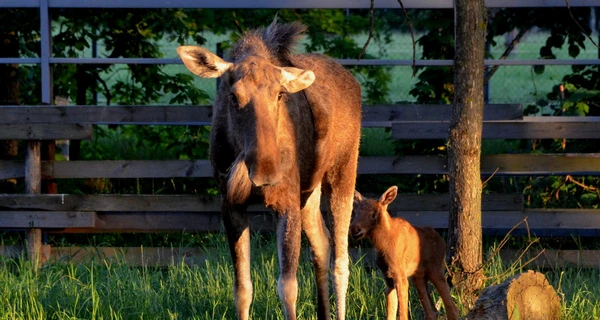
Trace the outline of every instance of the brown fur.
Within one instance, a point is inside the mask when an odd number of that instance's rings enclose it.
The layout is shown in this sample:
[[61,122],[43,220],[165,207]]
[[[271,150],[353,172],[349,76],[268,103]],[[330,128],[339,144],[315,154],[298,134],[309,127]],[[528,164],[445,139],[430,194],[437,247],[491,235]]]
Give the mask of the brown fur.
[[330,236],[319,209],[321,190],[328,196],[332,214],[333,274],[338,319],[345,319],[345,301],[348,277],[348,260],[347,245],[360,135],[361,101],[360,86],[350,73],[326,56],[309,54],[303,55],[292,54],[291,49],[306,27],[298,23],[278,24],[274,21],[266,30],[260,29],[248,32],[232,47],[228,62],[202,48],[186,46],[177,49],[187,68],[201,77],[218,77],[222,79],[213,110],[210,155],[214,174],[223,195],[222,215],[228,237],[235,273],[234,295],[239,319],[247,319],[252,297],[252,285],[250,281],[250,257],[247,206],[258,199],[275,211],[279,217],[277,231],[280,272],[278,290],[287,320],[296,318],[297,281],[296,277],[300,248],[301,230],[305,231],[314,255],[313,259],[317,280],[319,319],[330,319],[329,294],[327,277],[330,252]]
[[404,219],[390,216],[387,207],[397,197],[397,187],[392,186],[383,194],[379,200],[363,198],[356,190],[354,203],[353,216],[350,231],[352,237],[358,240],[367,237],[371,240],[378,254],[377,263],[382,272],[386,282],[387,314],[387,320],[396,319],[399,306],[400,319],[408,320],[408,277],[411,277],[416,288],[427,319],[437,319],[438,313],[432,300],[427,280],[431,281],[438,291],[443,300],[448,320],[459,319],[458,310],[450,295],[450,289],[444,274],[444,263],[446,246],[444,240],[433,228],[425,227],[414,227]]

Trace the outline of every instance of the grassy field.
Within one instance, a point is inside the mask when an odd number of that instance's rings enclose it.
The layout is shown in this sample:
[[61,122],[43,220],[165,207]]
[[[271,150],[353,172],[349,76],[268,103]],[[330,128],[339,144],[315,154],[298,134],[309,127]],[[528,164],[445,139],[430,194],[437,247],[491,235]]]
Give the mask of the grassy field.
[[[204,265],[196,266],[177,264],[166,268],[144,267],[130,267],[119,261],[104,261],[99,259],[94,262],[74,264],[66,262],[45,265],[36,276],[28,262],[21,260],[0,260],[0,319],[235,319],[232,291],[232,268],[223,235],[215,235],[210,242],[211,250]],[[600,269],[544,269],[550,282],[557,290],[562,302],[564,319],[600,319]],[[252,319],[282,319],[282,312],[276,290],[278,268],[275,245],[271,239],[253,235],[253,267],[254,301],[251,312]],[[348,292],[348,319],[383,319],[385,314],[384,284],[378,271],[360,260],[352,262],[350,284]],[[300,292],[297,305],[299,319],[316,319],[316,302],[312,271],[308,258],[304,254],[298,275]],[[518,265],[510,267],[495,257],[485,268],[488,285],[497,283],[514,274],[523,271]],[[414,319],[420,319],[423,315],[415,293],[411,287],[411,311]],[[487,252],[494,251],[492,246]]]

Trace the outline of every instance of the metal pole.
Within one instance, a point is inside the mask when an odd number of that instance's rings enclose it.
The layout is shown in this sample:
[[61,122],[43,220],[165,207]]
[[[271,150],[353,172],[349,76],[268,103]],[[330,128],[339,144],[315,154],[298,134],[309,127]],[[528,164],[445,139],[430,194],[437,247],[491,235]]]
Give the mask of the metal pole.
[[40,0],[40,15],[41,47],[41,51],[40,55],[41,61],[41,77],[42,97],[41,95],[42,104],[46,104],[48,105],[52,104],[52,77],[50,65],[51,49],[51,29],[48,5],[48,0]]

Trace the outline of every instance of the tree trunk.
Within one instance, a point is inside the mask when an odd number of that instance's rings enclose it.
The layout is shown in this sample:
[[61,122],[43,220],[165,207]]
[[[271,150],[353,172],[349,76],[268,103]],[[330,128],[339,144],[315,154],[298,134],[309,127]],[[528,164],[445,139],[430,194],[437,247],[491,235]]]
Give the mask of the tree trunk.
[[481,204],[481,188],[480,165],[482,126],[484,99],[483,94],[485,38],[487,23],[487,16],[484,0],[455,0],[455,74],[454,78],[455,92],[453,111],[448,138],[448,155],[450,206],[447,261],[452,282],[464,305],[471,308],[483,284],[482,259]]
[[474,307],[465,318],[470,320],[485,319],[518,319],[523,320],[530,319],[532,320],[543,319],[549,320],[560,319],[561,312],[560,299],[554,289],[550,284],[542,273],[535,272],[530,270],[530,271],[516,275],[497,285],[485,288],[475,303]]

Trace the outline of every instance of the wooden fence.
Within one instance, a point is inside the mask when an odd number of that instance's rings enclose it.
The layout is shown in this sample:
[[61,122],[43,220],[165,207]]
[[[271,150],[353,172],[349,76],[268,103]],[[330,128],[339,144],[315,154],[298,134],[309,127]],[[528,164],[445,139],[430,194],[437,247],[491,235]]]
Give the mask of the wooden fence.
[[[0,198],[0,229],[20,230],[38,228],[47,233],[167,232],[201,232],[222,230],[219,214],[219,198],[212,196],[168,195],[80,195],[58,194],[2,194]],[[0,138],[26,140],[91,139],[93,125],[104,124],[168,125],[206,125],[210,123],[211,108],[206,106],[4,106],[0,108]],[[29,167],[39,162],[41,179],[97,178],[148,178],[211,177],[209,160],[161,160],[73,161],[42,160],[38,158],[25,161],[0,161],[0,179],[25,178]],[[487,231],[502,234],[526,218],[528,223],[518,227],[551,234],[600,229],[600,210],[556,209],[526,209],[521,194],[483,195],[483,216],[482,227]],[[505,139],[526,139],[555,138],[592,139],[600,137],[600,120],[596,117],[523,117],[521,104],[485,105],[484,138]],[[363,127],[390,127],[394,139],[443,139],[450,119],[451,105],[387,105],[383,106],[364,106]],[[482,175],[600,175],[600,154],[502,154],[482,157]],[[359,175],[401,174],[447,174],[447,160],[441,156],[403,156],[399,157],[360,157],[359,162]],[[448,221],[448,194],[415,195],[403,194],[390,208],[391,212],[415,224],[446,228]],[[273,230],[274,220],[262,205],[249,208],[253,230]],[[61,259],[70,251],[64,248],[42,247],[41,251]],[[95,252],[106,255],[110,250],[105,248]],[[15,249],[6,248],[2,250],[7,255]],[[578,258],[580,262],[596,260]],[[135,257],[137,250],[129,249]],[[171,261],[165,257],[160,261]],[[552,253],[556,256],[566,254]]]
[[[53,181],[74,178],[155,178],[210,177],[211,169],[208,160],[56,161],[51,155],[46,160],[40,157],[40,141],[91,139],[94,125],[104,124],[167,125],[209,125],[212,109],[206,106],[0,106],[0,139],[26,140],[27,156],[25,161],[0,161],[0,179],[26,179],[26,194],[0,194],[0,230],[29,230],[28,252],[43,252],[43,259],[86,256],[86,248],[52,248],[41,245],[41,233],[168,232],[221,231],[218,197],[179,195],[96,195],[40,194],[42,180]],[[40,9],[41,51],[40,58],[0,58],[0,63],[37,63],[41,65],[43,103],[52,104],[51,64],[110,63],[166,64],[181,63],[178,59],[160,59],[58,58],[52,56],[49,8],[157,8],[162,7],[279,8],[283,7],[304,8],[368,8],[368,2],[336,1],[281,2],[268,0],[260,2],[242,0],[221,2],[190,0],[167,2],[156,0],[137,2],[117,0],[90,1],[58,0],[10,0],[0,3],[0,7],[34,7]],[[518,226],[549,235],[575,231],[581,234],[596,235],[600,227],[600,210],[554,209],[525,209],[522,194],[483,195],[483,229],[502,234],[526,218],[529,223]],[[489,105],[485,106],[483,139],[598,139],[600,135],[600,117],[524,117],[521,105]],[[452,109],[450,105],[384,105],[363,107],[363,127],[390,127],[393,139],[445,139]],[[507,154],[483,156],[481,164],[482,176],[517,175],[600,175],[600,154]],[[359,161],[359,175],[420,174],[448,174],[447,161],[444,156],[361,157]],[[405,218],[414,224],[447,228],[448,195],[435,195],[402,195],[391,208],[392,213]],[[486,2],[489,7],[516,7],[565,6],[564,1],[532,0],[495,0]],[[553,252],[545,255],[550,265],[557,261],[597,265],[598,254],[593,252],[583,258],[572,253]],[[600,59],[576,60],[547,60],[530,61],[486,60],[486,65],[547,64],[600,64]],[[187,249],[170,250],[162,248],[150,248],[151,256],[161,261],[171,261],[172,257],[201,256],[200,250]],[[273,221],[263,206],[250,207],[253,230],[273,230]],[[405,1],[407,8],[452,8],[452,0],[418,1]],[[412,65],[412,60],[346,60],[339,62],[352,65]],[[416,65],[452,65],[452,61],[418,60]],[[22,249],[17,247],[0,247],[0,255],[11,256]],[[377,7],[396,8],[397,0],[375,1]],[[121,250],[113,248],[97,248],[94,253],[106,256]],[[133,261],[143,261],[141,249],[130,248],[125,250],[135,252]],[[572,0],[572,6],[592,6],[592,1]]]

